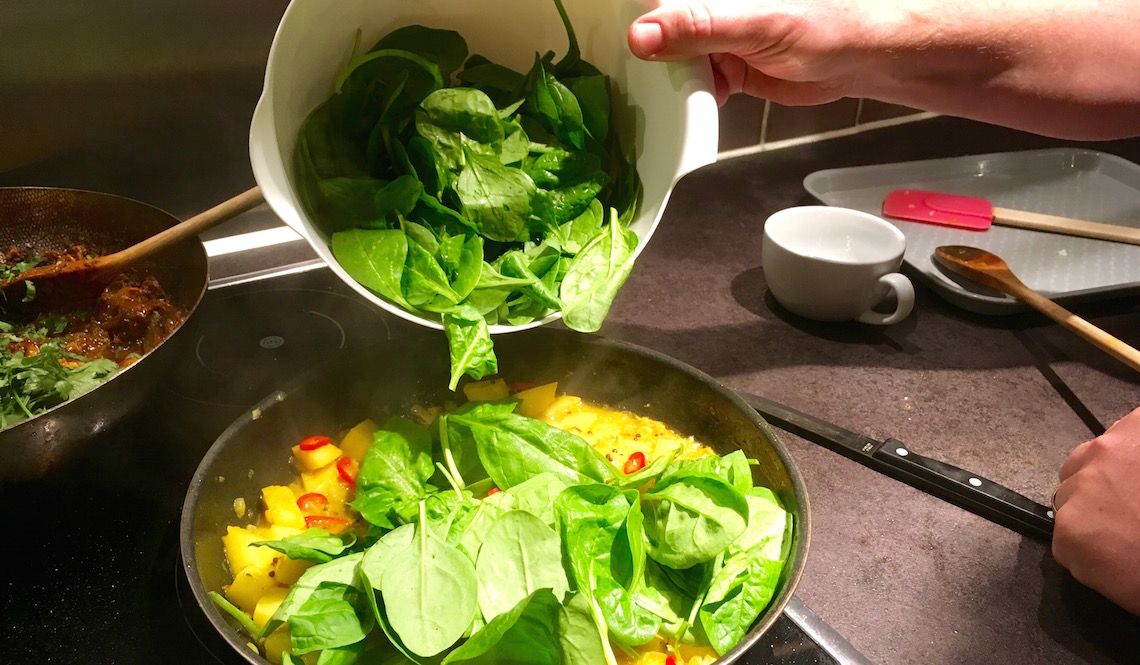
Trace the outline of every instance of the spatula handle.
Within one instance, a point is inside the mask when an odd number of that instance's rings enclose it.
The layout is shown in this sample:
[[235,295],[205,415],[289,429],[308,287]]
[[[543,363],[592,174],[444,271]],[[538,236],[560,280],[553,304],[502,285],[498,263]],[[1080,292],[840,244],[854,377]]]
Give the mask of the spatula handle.
[[1006,284],[1010,294],[1020,299],[1032,307],[1106,352],[1129,367],[1140,372],[1140,351],[1108,333],[1091,323],[1067,310],[1051,300],[1030,289],[1023,284]]
[[1033,212],[994,207],[993,212],[993,223],[1005,226],[1083,237],[1140,245],[1140,228],[1135,228],[1094,222]]

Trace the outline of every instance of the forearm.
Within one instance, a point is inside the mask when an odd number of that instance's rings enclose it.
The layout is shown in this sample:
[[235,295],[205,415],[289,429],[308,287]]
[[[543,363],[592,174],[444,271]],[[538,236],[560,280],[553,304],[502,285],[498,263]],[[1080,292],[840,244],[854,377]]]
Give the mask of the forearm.
[[933,0],[907,0],[884,3],[869,13],[870,19],[854,48],[869,58],[865,76],[857,75],[857,93],[864,96],[1067,138],[1106,139],[1140,134],[1140,3],[1135,0],[1041,0],[1032,3],[1003,0],[977,0],[955,6]]

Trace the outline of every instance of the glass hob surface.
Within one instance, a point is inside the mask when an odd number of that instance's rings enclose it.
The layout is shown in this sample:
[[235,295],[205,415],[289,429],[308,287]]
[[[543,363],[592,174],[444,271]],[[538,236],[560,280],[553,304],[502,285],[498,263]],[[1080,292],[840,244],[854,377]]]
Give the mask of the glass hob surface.
[[[166,376],[138,410],[89,442],[80,454],[38,481],[0,487],[0,510],[9,564],[0,588],[0,663],[226,664],[243,662],[210,626],[194,599],[182,569],[177,539],[180,511],[191,477],[214,439],[246,408],[338,351],[423,331],[364,302],[324,268],[210,290],[184,328],[168,344],[176,345]],[[839,637],[798,601],[799,614],[786,613],[741,662],[750,665],[832,665],[866,661],[833,645]],[[814,629],[805,623],[804,614],[814,619]]]

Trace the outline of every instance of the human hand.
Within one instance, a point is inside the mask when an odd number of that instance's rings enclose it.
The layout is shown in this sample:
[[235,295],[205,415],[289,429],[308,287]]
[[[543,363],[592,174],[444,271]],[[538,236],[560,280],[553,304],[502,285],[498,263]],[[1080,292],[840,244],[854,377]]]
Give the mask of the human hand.
[[1117,422],[1102,435],[1075,448],[1060,470],[1061,484],[1054,498],[1056,513],[1052,547],[1054,558],[1078,580],[1132,613],[1140,615],[1140,407]]
[[867,9],[871,3],[858,3],[853,0],[697,0],[688,3],[683,1],[663,5],[639,18],[631,25],[628,35],[629,48],[638,57],[656,60],[678,60],[709,55],[713,68],[718,103],[723,103],[730,94],[740,92],[790,105],[819,104],[854,95],[858,77],[857,45],[866,42],[864,25],[872,14]]

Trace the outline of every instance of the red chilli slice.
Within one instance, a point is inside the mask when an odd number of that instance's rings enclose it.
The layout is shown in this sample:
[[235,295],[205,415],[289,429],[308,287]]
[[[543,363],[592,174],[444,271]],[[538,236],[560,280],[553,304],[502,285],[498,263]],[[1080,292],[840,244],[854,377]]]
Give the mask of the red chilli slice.
[[623,467],[623,472],[627,475],[633,474],[646,466],[646,458],[643,452],[634,452],[628,458]]
[[349,485],[355,485],[357,475],[359,471],[359,466],[356,461],[346,455],[342,455],[336,462],[336,467],[341,479]]
[[302,511],[313,512],[322,508],[328,504],[328,500],[326,496],[319,493],[314,492],[301,495],[297,500],[297,505]]
[[495,486],[493,486],[487,491],[487,496],[490,496],[499,492],[501,492],[499,488]]
[[322,447],[331,443],[330,438],[322,435],[315,435],[307,438],[300,442],[298,446],[300,450],[307,451],[311,451]]
[[345,530],[349,523],[347,519],[333,516],[319,515],[310,515],[305,517],[305,523],[307,528],[320,528],[331,533],[337,534]]

